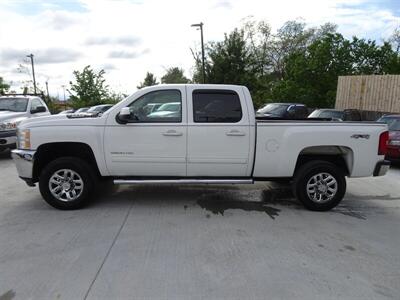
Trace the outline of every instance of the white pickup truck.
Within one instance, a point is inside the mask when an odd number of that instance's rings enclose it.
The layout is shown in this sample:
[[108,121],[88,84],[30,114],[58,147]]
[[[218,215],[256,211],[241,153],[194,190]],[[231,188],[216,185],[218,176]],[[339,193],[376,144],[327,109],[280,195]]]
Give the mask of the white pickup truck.
[[21,95],[14,94],[8,95],[0,96],[0,152],[10,149],[14,149],[16,146],[16,137],[17,125],[24,119],[42,116],[50,115],[49,109],[47,107],[45,102],[39,97],[35,95]]
[[18,148],[12,152],[20,177],[33,187],[38,181],[41,194],[50,205],[60,209],[75,209],[86,205],[99,179],[112,178],[115,184],[250,184],[256,181],[272,181],[283,180],[292,181],[295,195],[308,209],[321,211],[333,208],[343,199],[346,188],[346,177],[382,176],[386,173],[390,164],[384,160],[388,136],[387,125],[378,123],[330,122],[318,120],[256,120],[249,90],[245,86],[227,85],[159,85],[139,90],[119,103],[99,117],[76,114],[52,116],[23,121],[18,128]]

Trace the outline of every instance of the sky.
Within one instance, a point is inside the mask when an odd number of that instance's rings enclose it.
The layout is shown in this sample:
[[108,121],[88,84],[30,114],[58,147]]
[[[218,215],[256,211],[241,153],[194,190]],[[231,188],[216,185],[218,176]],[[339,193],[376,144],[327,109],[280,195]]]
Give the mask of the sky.
[[35,71],[39,87],[44,88],[47,80],[51,95],[63,98],[63,85],[68,87],[73,77],[73,70],[82,70],[86,65],[90,65],[96,70],[104,69],[107,83],[113,91],[129,94],[133,93],[148,71],[154,73],[159,80],[167,68],[175,66],[183,68],[186,76],[190,78],[193,72],[193,60],[190,49],[200,47],[200,33],[189,25],[203,21],[205,42],[222,40],[225,33],[241,26],[246,19],[261,20],[267,21],[275,31],[288,20],[300,19],[311,27],[330,22],[338,24],[338,31],[348,38],[356,36],[379,41],[389,38],[395,28],[400,25],[400,0],[223,0],[123,0],[119,1],[85,0],[44,1],[34,0],[0,0],[0,77],[11,83],[14,90],[20,92],[24,82],[31,79],[29,59],[25,56],[33,52],[35,63]]

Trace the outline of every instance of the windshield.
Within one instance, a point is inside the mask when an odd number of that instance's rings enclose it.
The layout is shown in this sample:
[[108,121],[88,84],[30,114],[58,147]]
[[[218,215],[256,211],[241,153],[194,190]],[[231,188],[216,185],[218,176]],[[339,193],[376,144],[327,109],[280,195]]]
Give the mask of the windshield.
[[75,113],[80,113],[88,111],[89,108],[81,108],[77,110],[76,109]]
[[330,110],[316,110],[309,115],[310,118],[328,118],[343,119],[344,117],[344,113],[340,111]]
[[263,108],[258,110],[257,113],[266,114],[270,114],[278,116],[282,116],[286,112],[289,105],[281,104],[268,104]]
[[102,113],[106,111],[112,107],[111,105],[99,105],[101,106],[96,106],[92,107],[86,111],[89,113],[94,113],[92,112],[98,113]]
[[21,112],[25,112],[27,108],[28,103],[28,99],[24,98],[17,98],[11,97],[13,98],[1,98],[0,101],[0,111],[4,111]]
[[387,117],[383,117],[379,119],[378,122],[383,122],[387,124],[390,131],[400,131],[400,118]]
[[156,110],[159,111],[169,111],[174,112],[179,111],[180,107],[180,103],[167,103],[162,105]]
[[98,112],[102,111],[102,108],[104,107],[100,106],[93,106],[95,107],[91,107],[90,110],[89,108],[87,112]]

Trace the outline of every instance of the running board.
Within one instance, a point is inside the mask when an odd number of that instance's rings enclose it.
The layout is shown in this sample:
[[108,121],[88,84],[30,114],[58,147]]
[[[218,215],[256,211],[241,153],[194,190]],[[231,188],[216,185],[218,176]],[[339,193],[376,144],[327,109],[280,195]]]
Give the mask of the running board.
[[148,179],[150,180],[145,179],[141,180],[123,179],[115,179],[113,184],[119,185],[148,184],[253,184],[255,180],[251,179],[172,179],[158,180]]

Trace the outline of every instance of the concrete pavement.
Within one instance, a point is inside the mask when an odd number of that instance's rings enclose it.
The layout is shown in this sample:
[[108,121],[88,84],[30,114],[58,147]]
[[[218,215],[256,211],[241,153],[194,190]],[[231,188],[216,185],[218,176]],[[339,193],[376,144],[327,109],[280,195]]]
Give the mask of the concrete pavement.
[[30,188],[18,178],[12,161],[2,155],[0,159],[0,300],[13,299],[271,299],[400,299],[400,168],[393,168],[386,177],[348,180],[348,192],[342,204],[331,212],[321,213],[306,211],[292,198],[289,187],[264,183],[248,186],[215,186],[127,187],[109,190],[86,209],[75,211],[58,211],[47,205],[42,199],[37,188]]

